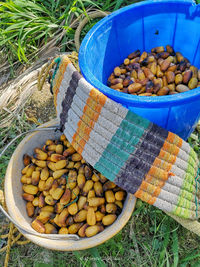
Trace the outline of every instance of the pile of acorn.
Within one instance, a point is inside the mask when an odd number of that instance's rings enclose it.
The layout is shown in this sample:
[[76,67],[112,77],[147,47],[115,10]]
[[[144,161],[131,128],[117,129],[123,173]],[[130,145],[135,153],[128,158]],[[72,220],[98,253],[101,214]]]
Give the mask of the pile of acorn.
[[104,228],[110,225],[115,221],[122,210],[124,202],[126,198],[126,192],[90,166],[75,150],[65,137],[65,135],[61,135],[60,140],[47,140],[43,147],[34,149],[34,156],[30,156],[26,153],[23,159],[25,168],[22,171],[22,175],[21,179],[23,192],[22,196],[26,203],[26,208],[28,216],[32,218],[31,226],[38,232],[46,234],[77,234],[81,237],[91,237],[104,230]]
[[120,66],[115,67],[108,79],[107,84],[109,87],[120,92],[142,96],[158,96],[171,95],[188,91],[200,86],[200,70],[194,66],[190,64],[189,60],[183,56],[180,52],[175,52],[173,48],[169,45],[167,45],[165,50],[164,46],[156,47],[151,49],[151,53],[145,52],[141,53],[139,49],[129,55]]

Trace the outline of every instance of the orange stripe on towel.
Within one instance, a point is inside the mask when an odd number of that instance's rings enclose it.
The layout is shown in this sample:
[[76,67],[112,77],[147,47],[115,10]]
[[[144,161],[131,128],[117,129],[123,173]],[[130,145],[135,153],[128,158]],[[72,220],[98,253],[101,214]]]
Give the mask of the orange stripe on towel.
[[[138,190],[136,191],[135,196],[136,197],[152,205],[154,204],[162,189],[162,188],[165,184],[165,183],[171,175],[170,176],[170,171],[172,167],[175,162],[180,149],[179,148],[182,144],[182,140],[174,134],[173,133],[169,133],[168,137],[167,137],[159,154],[158,157],[156,157],[152,166],[142,182]],[[169,163],[165,161],[168,159]],[[171,152],[172,153],[174,154],[170,156]]]
[[169,132],[168,135],[167,139],[170,143],[174,144],[180,148],[182,145],[183,140],[177,135],[171,132]]
[[[82,154],[82,153],[87,142],[89,140],[90,134],[95,125],[95,124],[99,117],[102,108],[106,102],[107,97],[105,96],[96,89],[92,88],[89,94],[89,96],[87,100],[83,110],[83,114],[80,119],[78,123],[78,127],[75,134],[73,136],[72,145],[74,145],[74,143],[78,143],[79,145],[76,149],[78,153]],[[79,136],[84,136],[84,139]],[[95,103],[94,98],[95,96],[96,101]],[[88,124],[87,126],[85,122],[89,123]]]
[[63,56],[62,58],[62,62],[61,62],[58,70],[54,79],[53,84],[54,103],[55,107],[57,107],[57,97],[59,90],[61,84],[64,77],[64,74],[66,70],[69,63],[71,63],[71,62],[67,56]]

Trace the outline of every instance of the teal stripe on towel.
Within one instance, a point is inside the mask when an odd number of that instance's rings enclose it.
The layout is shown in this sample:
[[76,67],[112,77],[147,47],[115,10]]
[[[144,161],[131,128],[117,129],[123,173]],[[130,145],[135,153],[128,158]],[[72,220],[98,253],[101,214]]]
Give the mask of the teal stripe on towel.
[[[108,178],[113,181],[115,177],[128,159],[131,153],[133,153],[137,144],[147,128],[148,128],[150,123],[148,120],[141,118],[137,115],[129,111],[124,119],[121,123],[119,127],[104,151],[101,156],[99,160],[95,165],[94,168],[97,169],[101,168],[102,174],[106,176],[103,170],[103,166],[108,167],[108,169],[112,170],[112,174],[108,175],[108,172],[106,171]],[[135,125],[130,123],[131,119],[136,121]],[[111,154],[114,155],[110,159]],[[126,152],[121,151],[126,149]]]

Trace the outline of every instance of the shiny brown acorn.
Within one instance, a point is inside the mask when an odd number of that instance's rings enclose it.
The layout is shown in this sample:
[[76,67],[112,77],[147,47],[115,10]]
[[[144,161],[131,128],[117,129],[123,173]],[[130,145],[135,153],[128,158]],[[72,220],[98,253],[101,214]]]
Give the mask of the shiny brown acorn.
[[[200,70],[194,66],[190,64],[189,60],[186,58],[179,52],[175,52],[173,48],[169,44],[166,47],[162,46],[152,48],[150,52],[137,50],[127,56],[120,65],[116,67],[108,78],[107,85],[111,88],[120,92],[130,94],[136,96],[158,96],[173,95],[184,92],[186,91],[186,87],[190,90],[197,88],[200,84]],[[162,79],[162,84],[156,80]],[[181,87],[177,85],[181,84]]]
[[[122,210],[124,201],[127,193],[117,186],[100,173],[93,169],[75,150],[68,141],[64,135],[61,135],[60,140],[54,140],[48,139],[42,147],[36,147],[34,150],[34,158],[25,153],[23,159],[24,167],[21,171],[22,175],[21,179],[23,192],[22,197],[26,203],[26,207],[27,215],[33,219],[31,225],[37,232],[47,234],[76,234],[82,237],[91,237],[102,231],[114,222]],[[140,79],[140,87],[146,84],[148,80],[145,76],[153,79],[152,72],[146,69],[142,69],[138,72],[132,72],[136,79]],[[137,61],[143,64],[153,64],[154,58],[143,53]],[[119,77],[111,81],[114,86],[123,79]],[[124,62],[128,65],[132,59],[127,58]],[[122,68],[121,73],[127,73]]]

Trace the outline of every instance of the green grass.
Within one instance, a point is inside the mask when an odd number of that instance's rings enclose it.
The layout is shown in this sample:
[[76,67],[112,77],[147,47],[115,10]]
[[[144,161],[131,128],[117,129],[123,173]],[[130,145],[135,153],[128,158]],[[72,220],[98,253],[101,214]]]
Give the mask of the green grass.
[[[53,40],[55,45],[59,46],[62,52],[72,50],[76,50],[73,41],[75,30],[73,24],[74,21],[82,15],[88,16],[87,15],[88,10],[94,9],[98,9],[111,12],[123,6],[140,1],[120,0],[109,0],[103,1],[99,0],[95,1],[89,0],[55,0],[57,1],[51,0],[7,0],[0,3],[0,59],[3,54],[5,60],[10,63],[10,67],[13,73],[13,69],[20,64],[30,64],[32,61],[37,59],[38,51],[41,47]],[[85,30],[89,30],[93,24],[92,20]]]

